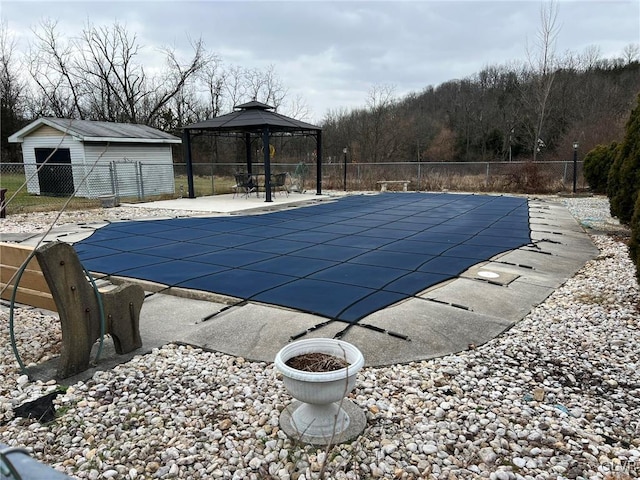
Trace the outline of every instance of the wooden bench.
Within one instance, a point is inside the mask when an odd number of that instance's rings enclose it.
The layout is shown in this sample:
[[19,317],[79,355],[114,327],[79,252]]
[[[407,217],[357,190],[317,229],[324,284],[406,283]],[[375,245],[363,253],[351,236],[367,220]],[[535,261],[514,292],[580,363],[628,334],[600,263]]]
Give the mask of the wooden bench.
[[[56,305],[37,260],[34,256],[23,272],[15,297],[15,301],[24,304],[53,311],[57,311]],[[11,300],[13,294],[14,276],[32,252],[33,248],[17,244],[0,243],[0,284],[1,298],[5,300]]]
[[[39,247],[25,269],[19,282],[15,297],[15,302],[59,312],[62,334],[62,349],[57,371],[57,378],[65,378],[86,370],[89,366],[91,349],[101,334],[101,304],[104,318],[104,334],[111,334],[117,354],[128,353],[142,346],[139,330],[139,316],[144,298],[144,291],[141,286],[130,284],[96,291],[88,279],[73,247],[63,242],[52,242]],[[11,300],[16,282],[15,274],[32,253],[32,248],[16,244],[0,243],[0,289],[4,300]]]
[[379,184],[381,188],[381,192],[387,191],[387,185],[390,184],[403,184],[403,191],[407,192],[408,188],[408,184],[412,182],[405,180],[384,180],[382,181],[378,181],[377,184]]

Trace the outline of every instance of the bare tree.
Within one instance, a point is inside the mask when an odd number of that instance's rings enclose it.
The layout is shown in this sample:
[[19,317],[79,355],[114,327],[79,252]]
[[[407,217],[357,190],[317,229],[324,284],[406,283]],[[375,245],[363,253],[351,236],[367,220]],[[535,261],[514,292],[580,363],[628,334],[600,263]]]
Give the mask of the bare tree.
[[310,113],[310,109],[308,105],[302,95],[298,94],[287,102],[284,107],[286,110],[285,114],[291,117],[296,119],[305,121],[309,120]]
[[61,38],[57,30],[57,22],[46,19],[41,22],[39,30],[33,30],[36,39],[30,46],[28,54],[28,67],[31,78],[41,94],[41,102],[42,114],[63,117],[69,117],[84,118],[84,111],[80,105],[81,92],[77,80],[70,66],[73,56],[73,46],[71,42]]
[[243,69],[242,81],[244,82],[246,94],[250,100],[254,100],[258,101],[262,91],[265,89],[266,80],[261,71],[255,68],[251,69]]
[[530,105],[534,115],[532,129],[531,145],[533,153],[533,161],[537,159],[538,154],[544,146],[542,134],[549,106],[549,100],[557,66],[555,54],[556,43],[560,28],[557,23],[558,6],[555,1],[551,0],[540,8],[540,24],[533,50],[527,49],[527,56],[530,68],[533,74],[531,79],[532,89],[526,100]]
[[640,61],[640,43],[630,43],[624,47],[623,52],[623,58],[627,65],[630,65],[631,63]]
[[144,70],[136,61],[139,49],[135,35],[131,36],[122,25],[116,23],[111,28],[88,25],[83,31],[81,38],[77,40],[76,46],[80,54],[74,65],[88,86],[85,98],[91,117],[104,120],[137,123],[138,119],[138,106],[147,93],[147,81]]
[[186,60],[180,59],[173,48],[162,49],[165,65],[162,75],[148,76],[141,61],[141,47],[135,34],[131,34],[124,26],[116,22],[110,27],[87,24],[78,38],[67,40],[59,35],[56,22],[44,21],[34,33],[37,39],[31,46],[29,57],[30,74],[42,97],[45,110],[56,116],[145,124],[155,126],[167,121],[167,109],[174,98],[189,96],[182,92],[212,60],[212,56],[206,53],[202,40],[191,41],[193,54]]
[[206,100],[207,106],[205,112],[205,118],[218,116],[221,112],[223,107],[225,74],[221,67],[220,61],[217,56],[212,56],[211,61],[201,70],[199,78],[203,85],[206,93]]
[[6,22],[2,21],[0,25],[0,91],[1,95],[0,104],[0,121],[2,152],[2,161],[19,161],[19,155],[14,145],[8,144],[7,137],[23,126],[24,96],[25,85],[18,73],[19,66],[15,57],[16,49],[16,41],[9,33]]
[[600,47],[596,45],[590,45],[585,48],[583,52],[580,56],[580,63],[583,70],[592,70],[598,68],[602,59],[602,56]]
[[260,98],[264,99],[264,103],[274,106],[276,111],[281,107],[287,94],[287,90],[284,86],[281,80],[277,74],[274,65],[270,65],[261,73],[264,80],[263,83],[263,87]]
[[283,105],[287,95],[287,90],[278,76],[273,65],[269,65],[264,71],[257,68],[245,68],[238,66],[231,66],[222,74],[223,84],[223,89],[229,107],[233,107],[246,102],[255,100],[269,105],[275,108],[276,112]]
[[161,79],[161,85],[156,85],[156,88],[152,89],[150,96],[151,102],[144,123],[152,124],[163,107],[174,97],[204,68],[214,59],[214,55],[207,55],[202,38],[195,41],[191,41],[191,45],[193,52],[191,57],[187,61],[183,61],[176,56],[174,49],[167,48],[164,50],[167,68],[166,73]]
[[211,117],[207,103],[198,92],[195,84],[188,84],[183,88],[166,104],[162,107],[155,123],[157,127],[165,131],[170,131],[179,134],[180,127],[193,123],[199,122]]
[[362,137],[364,141],[361,147],[363,159],[373,162],[390,159],[397,150],[396,134],[400,127],[394,124],[394,107],[396,103],[394,85],[374,85],[369,91],[367,99],[367,115],[363,115],[361,126]]
[[246,97],[246,84],[244,81],[244,69],[239,66],[231,66],[226,71],[224,78],[224,92],[225,90],[229,110],[238,105],[241,104]]
[[17,68],[15,56],[16,46],[15,39],[9,35],[6,22],[3,20],[0,24],[0,85],[3,114],[3,121],[5,112],[13,114],[19,114],[20,105],[22,93],[24,86],[17,73],[16,68]]

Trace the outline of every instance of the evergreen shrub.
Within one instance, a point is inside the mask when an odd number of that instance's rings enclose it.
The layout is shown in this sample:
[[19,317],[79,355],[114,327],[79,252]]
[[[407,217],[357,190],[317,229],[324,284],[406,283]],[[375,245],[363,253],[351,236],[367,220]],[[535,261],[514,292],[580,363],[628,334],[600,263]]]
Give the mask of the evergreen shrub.
[[598,145],[587,154],[584,159],[584,175],[593,193],[606,194],[610,169],[616,158],[617,148],[617,143],[614,142],[608,145]]
[[629,244],[629,255],[636,267],[636,277],[640,283],[640,194],[636,201],[633,215],[631,223],[631,238]]
[[618,150],[618,154],[611,168],[608,183],[608,193],[610,201],[611,214],[619,219],[621,223],[630,224],[638,195],[640,175],[640,93],[638,99],[638,104],[631,114],[626,126],[625,137]]

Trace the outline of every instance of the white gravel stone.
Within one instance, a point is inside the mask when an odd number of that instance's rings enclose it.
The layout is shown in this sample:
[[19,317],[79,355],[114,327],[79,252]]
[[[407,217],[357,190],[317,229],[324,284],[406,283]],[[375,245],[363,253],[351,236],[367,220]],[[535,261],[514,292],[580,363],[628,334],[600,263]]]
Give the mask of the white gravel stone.
[[[31,419],[13,418],[12,407],[57,389],[56,383],[30,382],[20,373],[9,342],[7,308],[0,311],[0,443],[28,448],[34,457],[75,478],[314,479],[323,467],[327,478],[338,479],[543,479],[560,478],[604,480],[608,472],[621,472],[632,478],[640,478],[640,339],[637,280],[623,241],[624,228],[609,216],[607,198],[550,199],[563,202],[584,226],[614,232],[615,237],[589,231],[600,253],[510,330],[477,349],[426,361],[361,370],[351,399],[365,411],[368,425],[362,435],[350,443],[331,447],[329,452],[290,439],[279,429],[278,418],[290,399],[272,365],[181,345],[168,345],[71,386],[55,400],[58,418],[45,426]],[[16,343],[26,365],[42,362],[60,352],[60,331],[56,317],[34,309],[16,309]],[[142,209],[117,208],[63,215],[62,222],[85,222],[139,215]],[[4,232],[31,232],[46,228],[47,215],[32,214],[22,217],[12,215],[0,225]],[[545,392],[537,401],[533,392]],[[157,216],[173,215],[163,210]]]
[[439,449],[438,448],[436,445],[424,445],[422,449],[423,453],[424,453],[427,455],[429,455],[437,453]]

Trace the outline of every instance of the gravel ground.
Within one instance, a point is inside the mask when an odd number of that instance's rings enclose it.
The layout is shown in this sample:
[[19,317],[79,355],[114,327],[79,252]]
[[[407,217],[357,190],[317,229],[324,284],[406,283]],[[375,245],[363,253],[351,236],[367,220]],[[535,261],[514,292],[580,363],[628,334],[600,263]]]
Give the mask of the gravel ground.
[[[321,477],[336,479],[611,479],[640,478],[640,371],[638,289],[634,268],[620,237],[591,232],[600,253],[524,319],[501,336],[476,349],[428,361],[361,370],[351,399],[366,412],[367,428],[355,441],[326,450],[302,444],[285,436],[278,426],[279,413],[291,401],[272,365],[184,346],[169,345],[71,386],[55,400],[58,418],[47,424],[12,416],[12,407],[57,389],[56,383],[29,382],[18,369],[9,344],[6,309],[0,314],[0,375],[0,443],[27,447],[34,457],[75,478],[293,479],[302,480]],[[54,317],[26,308],[16,312],[16,338],[25,363],[40,362],[58,351],[60,330]],[[625,230],[610,218],[607,198],[594,197],[581,199],[559,199],[584,226],[619,233]],[[47,214],[32,214],[20,221],[14,217],[2,225],[3,231],[23,232],[45,227]],[[87,222],[106,218],[102,209],[95,219],[91,213],[65,215],[63,222]],[[133,218],[141,210],[121,208],[108,210],[109,216]]]
[[202,216],[203,212],[195,212],[183,210],[152,209],[137,207],[118,206],[113,208],[63,212],[57,220],[58,212],[36,212],[10,215],[5,219],[0,220],[1,233],[44,233],[54,220],[57,227],[67,224],[85,224],[98,222],[159,217],[182,217],[197,214]]

